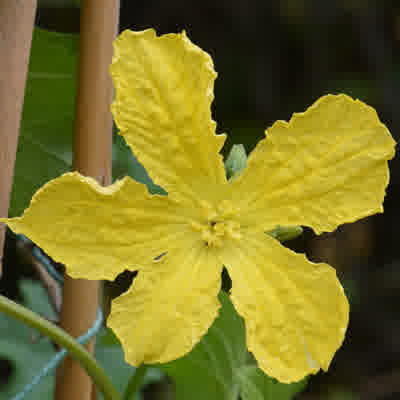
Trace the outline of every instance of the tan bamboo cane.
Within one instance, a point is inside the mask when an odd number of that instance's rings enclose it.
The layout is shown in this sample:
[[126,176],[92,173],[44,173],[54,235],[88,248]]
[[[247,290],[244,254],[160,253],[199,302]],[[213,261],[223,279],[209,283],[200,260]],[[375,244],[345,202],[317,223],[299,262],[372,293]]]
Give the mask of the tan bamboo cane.
[[[7,217],[11,192],[14,168],[25,87],[36,7],[36,0],[0,0],[0,52],[1,56],[0,69],[0,217]],[[5,230],[4,224],[0,223],[0,277],[2,272],[2,260]]]
[[[79,85],[77,94],[76,115],[74,138],[74,150],[73,168],[84,175],[93,177],[104,185],[111,184],[112,138],[112,119],[110,108],[112,97],[112,84],[109,71],[112,55],[112,41],[117,35],[119,16],[119,0],[82,0],[81,5],[80,40]],[[61,314],[61,327],[75,337],[84,333],[92,326],[95,319],[98,305],[99,285],[98,281],[76,280],[66,276],[63,291],[63,304]],[[67,357],[57,372],[55,400],[87,400],[96,398],[96,391],[92,389],[90,378],[77,362]],[[87,345],[93,352],[94,340]]]

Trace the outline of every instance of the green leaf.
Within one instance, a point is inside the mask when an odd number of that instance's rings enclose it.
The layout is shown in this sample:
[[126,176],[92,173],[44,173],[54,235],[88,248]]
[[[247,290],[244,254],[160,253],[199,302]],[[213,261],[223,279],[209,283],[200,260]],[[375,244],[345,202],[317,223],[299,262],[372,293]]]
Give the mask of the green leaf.
[[256,365],[254,360],[246,348],[244,320],[236,313],[227,294],[221,292],[220,299],[222,306],[219,316],[204,337],[191,353],[180,359],[169,363],[160,365],[160,368],[174,380],[176,387],[176,400],[182,400],[190,398],[192,400],[236,400],[241,396],[243,400],[291,400],[294,395],[305,387],[306,381],[290,385],[282,384],[264,374]]
[[[0,313],[0,357],[11,360],[14,370],[10,380],[4,386],[0,386],[0,398],[5,399],[11,398],[24,388],[26,384],[32,381],[32,380],[55,354],[55,350],[53,346],[47,338],[39,338],[37,331],[12,318]],[[21,291],[25,300],[24,305],[44,316],[50,317],[54,315],[46,299],[46,294],[43,288],[38,284],[26,280],[21,282]],[[31,399],[36,399],[51,400],[54,386],[53,374],[50,375],[43,379],[40,384],[35,386],[29,397]]]
[[241,382],[241,396],[242,400],[283,400],[292,399],[296,394],[304,389],[306,385],[306,379],[298,383],[290,384],[282,384],[264,374],[260,369],[255,366],[248,366],[242,368],[238,374],[239,381]]
[[[75,100],[75,92],[77,84],[77,63],[79,47],[79,37],[75,35],[57,33],[35,28],[33,36],[31,53],[21,126],[9,213],[10,217],[20,215],[29,204],[31,197],[43,184],[52,179],[71,169],[72,161],[72,142]],[[142,166],[133,156],[121,137],[114,137],[113,144],[113,179],[127,175],[149,185],[150,190],[154,192],[160,190],[150,179]]]
[[101,346],[108,347],[114,346],[116,345],[121,346],[121,344],[118,338],[115,334],[110,328],[106,327],[102,333],[101,337],[100,335],[100,340]]
[[[108,329],[104,329],[98,336],[96,343],[96,351],[95,353],[96,359],[104,369],[117,389],[123,394],[130,378],[135,371],[135,368],[124,361],[124,356],[122,348],[118,340],[110,346],[107,338],[110,333]],[[162,377],[161,371],[151,367],[147,372],[143,382],[146,384],[159,381]],[[139,393],[136,398],[141,399]],[[102,398],[101,393],[98,398]]]
[[166,194],[166,192],[159,186],[153,183],[147,172],[132,153],[125,141],[120,135],[114,133],[113,142],[113,179],[120,179],[128,174],[137,181],[146,184],[151,193]]

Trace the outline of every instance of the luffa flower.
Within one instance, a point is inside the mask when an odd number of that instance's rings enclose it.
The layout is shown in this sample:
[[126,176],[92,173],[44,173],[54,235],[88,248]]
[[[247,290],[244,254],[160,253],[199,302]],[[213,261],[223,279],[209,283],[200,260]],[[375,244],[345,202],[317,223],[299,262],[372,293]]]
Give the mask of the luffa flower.
[[274,238],[264,233],[278,226],[301,225],[311,227],[317,233],[334,230],[337,226],[382,211],[382,204],[389,177],[387,162],[394,155],[394,141],[371,107],[343,95],[322,97],[304,113],[294,115],[289,122],[279,121],[267,130],[265,139],[260,142],[250,155],[247,168],[237,177],[227,181],[220,151],[225,139],[225,135],[216,135],[210,109],[213,98],[213,83],[216,76],[211,57],[189,41],[184,33],[157,37],[153,29],[140,32],[124,31],[115,42],[115,52],[111,69],[117,95],[112,108],[120,132],[155,182],[168,192],[168,196],[150,195],[145,186],[127,177],[106,188],[77,173],[68,173],[48,183],[36,193],[23,217],[8,219],[7,223],[16,232],[23,232],[58,261],[65,263],[69,275],[75,278],[112,280],[125,269],[140,271],[130,289],[113,302],[108,324],[120,339],[128,362],[134,365],[170,361],[188,353],[207,331],[218,314],[221,270],[226,267],[232,280],[231,300],[245,321],[248,347],[266,373],[284,382],[298,381],[308,374],[327,369],[335,352],[342,343],[348,322],[349,305],[334,270],[326,264],[315,264],[283,246]]

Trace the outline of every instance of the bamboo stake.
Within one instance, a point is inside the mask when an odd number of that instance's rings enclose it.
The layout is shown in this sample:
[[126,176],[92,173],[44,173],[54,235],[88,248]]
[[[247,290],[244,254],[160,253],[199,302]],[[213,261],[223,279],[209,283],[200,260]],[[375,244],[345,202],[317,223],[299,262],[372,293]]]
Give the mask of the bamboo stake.
[[[0,0],[0,52],[1,56],[0,71],[0,217],[7,217],[9,204],[17,146],[21,115],[22,111],[26,79],[36,8],[36,0]],[[0,222],[0,277],[2,272],[2,261],[5,231],[5,225]]]
[[[112,119],[110,108],[112,97],[112,84],[109,71],[112,55],[112,42],[117,35],[119,16],[119,0],[83,0],[81,4],[79,82],[77,97],[74,144],[74,153],[73,168],[86,176],[94,177],[103,185],[111,184],[112,138]],[[77,337],[85,332],[92,326],[95,319],[98,305],[99,281],[76,280],[66,276],[63,291],[63,304],[61,314],[61,327],[73,336]],[[58,370],[55,395],[56,400],[93,400],[96,396],[96,391],[92,389],[90,378],[77,362],[67,357],[63,364]],[[89,349],[93,352],[94,340],[87,345]]]

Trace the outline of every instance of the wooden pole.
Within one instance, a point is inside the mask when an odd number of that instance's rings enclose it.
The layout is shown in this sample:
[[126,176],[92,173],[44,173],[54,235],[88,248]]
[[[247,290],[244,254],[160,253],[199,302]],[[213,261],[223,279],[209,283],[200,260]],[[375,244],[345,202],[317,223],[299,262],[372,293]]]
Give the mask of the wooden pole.
[[[111,184],[112,144],[112,119],[110,108],[112,97],[112,84],[109,71],[112,55],[112,43],[118,32],[119,10],[119,0],[82,0],[81,5],[80,40],[79,82],[77,97],[74,144],[74,153],[73,168],[84,175],[93,177],[103,185]],[[84,334],[93,324],[97,313],[99,289],[99,281],[75,280],[66,276],[63,291],[63,304],[61,314],[61,327],[75,337]],[[88,400],[96,397],[96,391],[92,389],[90,378],[77,362],[68,357],[59,369],[57,374],[55,400]],[[93,352],[94,340],[87,345]]]
[[[0,52],[1,56],[0,69],[0,217],[7,217],[9,205],[20,124],[28,65],[36,7],[36,0],[0,0]],[[5,231],[5,225],[0,222],[0,277],[2,272],[2,260]]]

